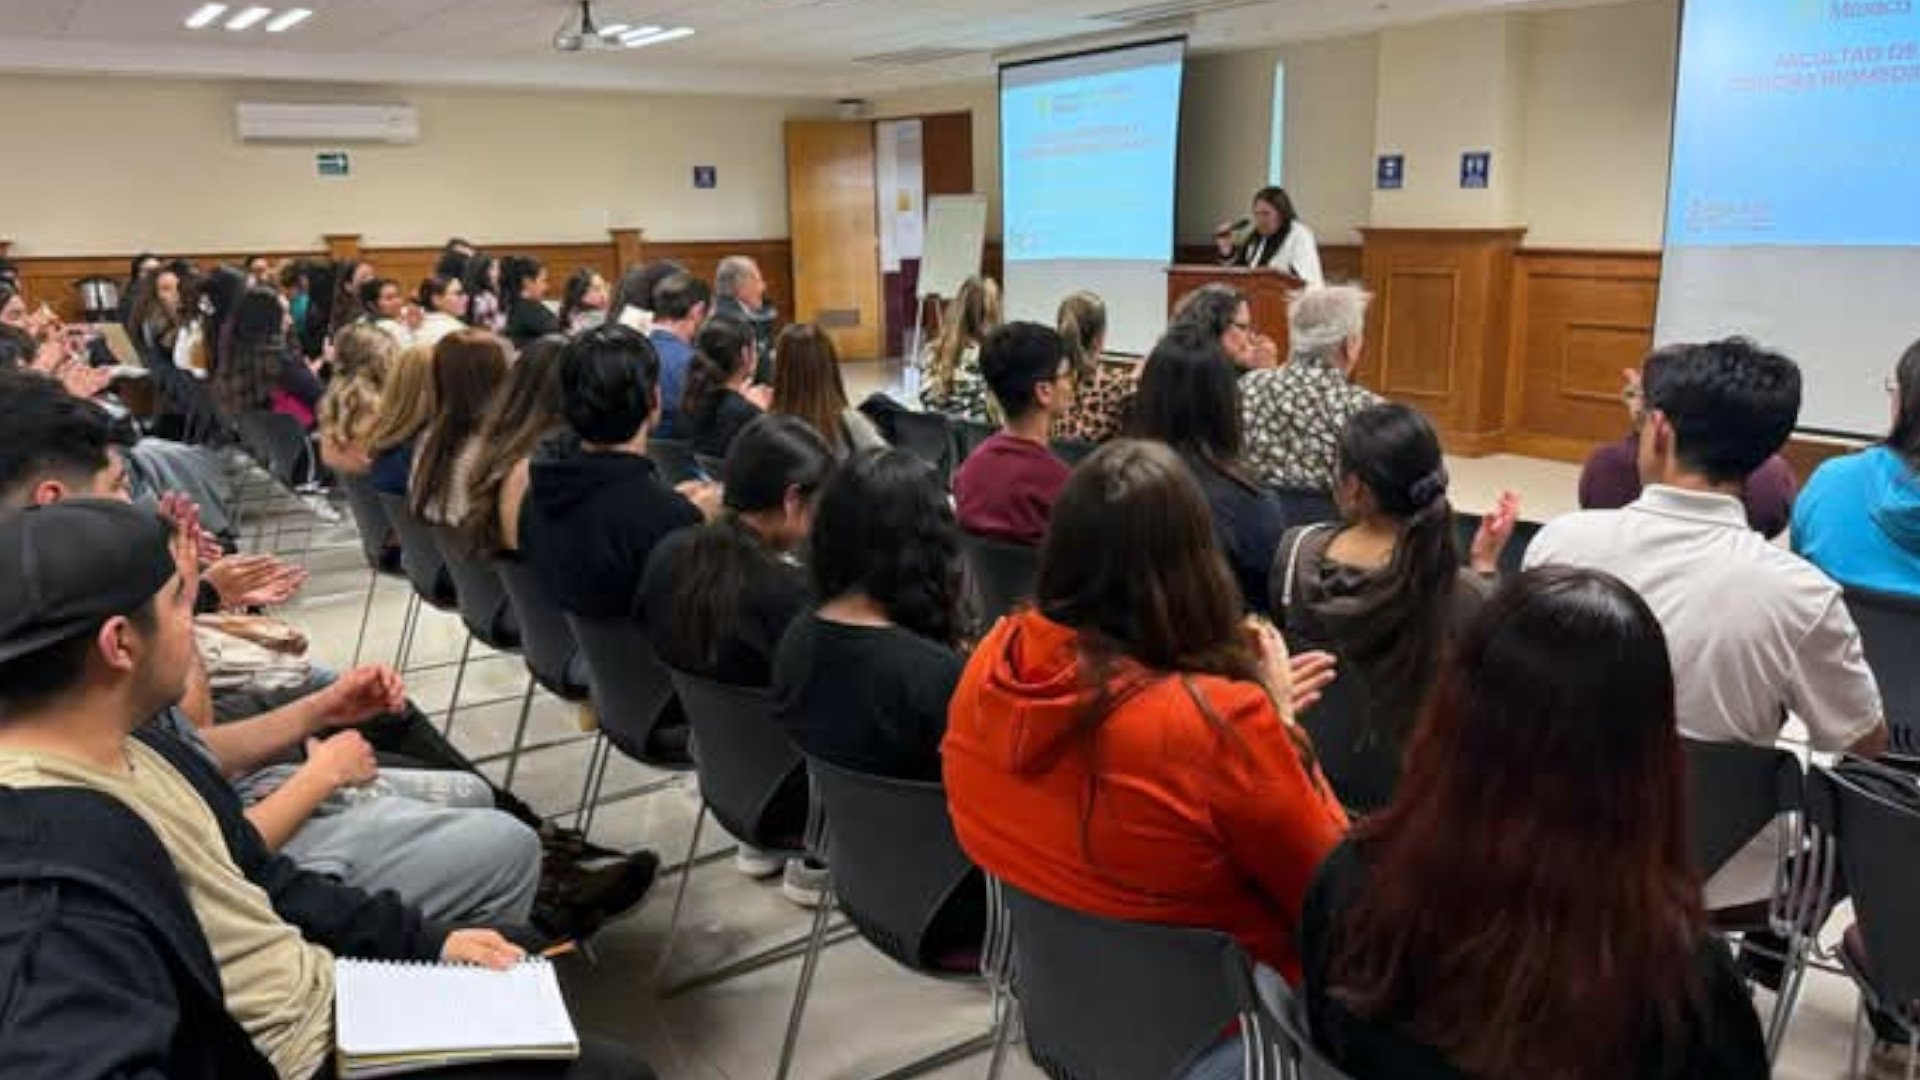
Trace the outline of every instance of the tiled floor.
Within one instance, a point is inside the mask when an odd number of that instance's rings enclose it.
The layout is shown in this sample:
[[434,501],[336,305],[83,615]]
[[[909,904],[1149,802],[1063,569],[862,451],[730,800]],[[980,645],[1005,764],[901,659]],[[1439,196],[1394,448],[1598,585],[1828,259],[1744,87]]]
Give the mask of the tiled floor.
[[[663,942],[676,877],[668,877],[637,913],[601,933],[593,962],[579,956],[561,961],[568,994],[582,1028],[627,1042],[644,1055],[665,1080],[771,1080],[778,1059],[799,964],[791,961],[664,1001],[651,974]],[[857,940],[833,947],[819,969],[793,1075],[801,1080],[869,1079],[986,1030],[989,1008],[984,990],[932,981],[903,971]],[[764,945],[805,934],[810,916],[782,898],[774,886],[745,880],[725,860],[695,870],[669,982]],[[310,633],[316,660],[343,666],[351,661],[368,579],[356,549],[348,548],[349,526],[326,530],[309,558],[315,573],[303,597],[283,613]],[[1855,993],[1843,977],[1815,972],[1796,1015],[1777,1075],[1788,1080],[1832,1080],[1843,1075]],[[1499,457],[1453,463],[1458,505],[1480,509],[1503,487],[1519,492],[1529,517],[1546,517],[1571,507],[1573,470],[1557,463]],[[510,656],[475,662],[466,679],[453,739],[474,756],[501,751],[510,742],[524,676],[520,661]],[[594,839],[617,845],[653,847],[674,863],[683,856],[697,802],[685,781],[666,791],[609,806],[599,814]],[[514,788],[544,813],[559,813],[577,803],[589,744],[573,742],[524,757]],[[398,582],[382,581],[377,589],[365,658],[391,659],[402,617],[405,591]],[[415,660],[455,658],[463,639],[455,619],[428,612]],[[536,698],[530,741],[559,740],[579,731],[574,710],[542,694]],[[409,679],[411,693],[429,711],[444,711],[452,673],[442,670]],[[617,759],[606,790],[618,791],[649,777],[647,770]],[[983,1076],[987,1059],[981,1054],[931,1074],[944,1079]],[[1040,1072],[1016,1049],[1006,1071],[1011,1080],[1038,1080]],[[725,840],[709,825],[702,846],[712,850]]]

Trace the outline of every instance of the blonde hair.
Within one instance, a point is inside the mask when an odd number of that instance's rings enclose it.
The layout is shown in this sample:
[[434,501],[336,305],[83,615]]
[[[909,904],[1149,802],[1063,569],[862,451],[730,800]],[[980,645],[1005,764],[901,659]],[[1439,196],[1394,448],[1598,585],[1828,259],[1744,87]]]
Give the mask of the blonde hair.
[[1092,372],[1100,357],[1098,348],[1107,331],[1107,311],[1103,301],[1093,292],[1081,291],[1067,296],[1060,304],[1057,314],[1057,328],[1065,354],[1076,376],[1083,378]]
[[435,410],[435,395],[433,371],[433,348],[417,344],[402,351],[394,361],[371,438],[374,452],[383,452],[403,445],[417,437],[433,417]]
[[389,334],[371,326],[354,326],[346,329],[335,340],[334,375],[316,411],[316,421],[322,437],[335,445],[367,449],[373,445],[373,432],[379,418],[382,399],[399,348]]
[[954,378],[967,347],[981,345],[989,332],[1003,321],[998,285],[991,278],[969,277],[961,286],[946,310],[941,332],[931,345],[925,374],[936,393],[945,396],[952,392]]

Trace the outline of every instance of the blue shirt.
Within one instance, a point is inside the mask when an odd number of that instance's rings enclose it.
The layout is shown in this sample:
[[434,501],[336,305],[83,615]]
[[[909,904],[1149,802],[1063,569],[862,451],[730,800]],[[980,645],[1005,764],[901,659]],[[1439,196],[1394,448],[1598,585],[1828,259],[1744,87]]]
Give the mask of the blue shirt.
[[1920,478],[1892,449],[1877,446],[1825,462],[1815,471],[1800,494],[1792,514],[1792,539],[1794,550],[1843,585],[1920,597]]
[[410,441],[384,451],[375,457],[368,475],[370,485],[377,493],[404,496],[408,494],[414,447],[414,443]]
[[678,429],[679,412],[686,374],[694,354],[693,347],[666,329],[655,328],[648,334],[660,358],[660,385],[662,413],[655,435],[664,438],[683,438]]

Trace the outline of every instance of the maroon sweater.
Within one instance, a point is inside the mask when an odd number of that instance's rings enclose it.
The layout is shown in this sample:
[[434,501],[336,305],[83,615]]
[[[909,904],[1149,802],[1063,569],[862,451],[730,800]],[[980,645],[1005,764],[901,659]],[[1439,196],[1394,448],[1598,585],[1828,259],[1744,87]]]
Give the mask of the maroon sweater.
[[953,488],[959,526],[968,533],[1012,543],[1037,545],[1045,534],[1053,503],[1070,476],[1070,469],[1044,445],[1009,435],[1003,431],[988,438],[970,455],[953,477]]
[[[1638,470],[1638,435],[1629,434],[1624,440],[1597,448],[1585,463],[1579,481],[1579,502],[1582,509],[1619,509],[1639,498],[1643,485]],[[1771,540],[1788,527],[1797,490],[1797,478],[1791,465],[1776,453],[1747,478],[1743,498],[1749,526]]]

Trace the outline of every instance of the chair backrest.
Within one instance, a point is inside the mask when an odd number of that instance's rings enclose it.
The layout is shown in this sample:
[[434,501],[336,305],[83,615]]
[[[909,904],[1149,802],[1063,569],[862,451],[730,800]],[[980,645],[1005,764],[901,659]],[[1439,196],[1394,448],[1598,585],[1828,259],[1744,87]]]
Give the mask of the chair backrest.
[[702,475],[709,479],[717,482],[721,480],[724,474],[725,458],[695,453],[694,457],[696,465]]
[[1365,677],[1355,665],[1341,664],[1338,677],[1322,693],[1321,700],[1299,715],[1300,723],[1309,733],[1320,767],[1341,803],[1354,815],[1381,810],[1391,801],[1400,774],[1403,743],[1371,731],[1367,723],[1369,692]]
[[1036,1063],[1057,1080],[1170,1080],[1218,1043],[1236,1022],[1260,1050],[1254,1060],[1263,1065],[1271,1048],[1247,956],[1232,939],[1216,931],[1116,921],[1067,909],[1001,884],[1012,921],[1015,992],[1025,1021],[1029,1051]]
[[255,410],[243,414],[236,419],[235,425],[242,447],[262,465],[279,483],[291,490],[314,481],[316,472],[313,448],[306,431],[293,416],[267,410]]
[[523,657],[527,667],[539,684],[559,696],[574,701],[586,700],[591,690],[575,672],[580,649],[565,615],[531,568],[513,558],[500,558],[493,564],[512,603],[521,633]]
[[1270,1013],[1279,1028],[1277,1038],[1281,1057],[1287,1066],[1281,1074],[1292,1080],[1352,1080],[1350,1074],[1344,1072],[1328,1060],[1313,1041],[1309,1023],[1303,1004],[1281,980],[1275,980],[1271,989],[1279,994],[1279,1001],[1267,1003],[1279,1007]]
[[475,637],[494,649],[517,650],[521,644],[521,633],[512,603],[499,574],[492,564],[476,555],[471,549],[468,539],[455,527],[443,525],[428,525],[428,530],[435,541],[454,585],[463,622]]
[[1881,691],[1894,752],[1900,756],[1920,758],[1920,663],[1915,662],[1920,656],[1920,599],[1849,587],[1845,592],[1846,605],[1861,634],[1866,658]]
[[824,810],[827,839],[824,852],[838,904],[869,941],[899,963],[920,971],[935,968],[938,958],[927,955],[928,937],[936,918],[956,891],[968,887],[984,890],[985,883],[959,845],[952,826],[945,791],[939,783],[901,780],[851,770],[811,757],[807,763],[814,790]]
[[1313,489],[1274,488],[1284,513],[1284,522],[1290,527],[1342,520],[1336,505],[1328,491]]
[[893,445],[932,465],[945,485],[949,484],[956,463],[953,436],[948,419],[942,414],[930,412],[901,411],[892,416]]
[[672,485],[699,478],[700,470],[689,442],[677,439],[649,438],[647,450],[648,457],[660,468],[663,481]]
[[1809,784],[1820,793],[1813,798],[1832,814],[1840,862],[1853,904],[1878,1006],[1920,1024],[1920,933],[1915,933],[1913,913],[1920,908],[1920,865],[1907,860],[1905,854],[1920,849],[1920,812],[1859,781],[1843,766],[1840,770],[1816,769]]
[[772,836],[765,833],[767,812],[789,779],[804,769],[804,762],[776,719],[773,698],[763,689],[732,686],[682,672],[671,672],[671,689],[677,693],[693,733],[695,762],[702,800],[731,835],[758,847],[796,847],[797,836]]
[[1695,862],[1703,880],[1710,877],[1782,813],[1798,812],[1804,803],[1804,775],[1798,759],[1788,751],[1774,747],[1683,739],[1688,773],[1691,846]]
[[1010,611],[1020,602],[1030,599],[1034,596],[1038,554],[1035,547],[1004,542],[962,532],[961,545],[966,560],[979,614],[984,623],[989,623]]
[[451,608],[458,604],[458,595],[438,543],[426,523],[414,515],[408,506],[406,497],[381,491],[376,497],[401,540],[401,567],[417,595],[436,607]]
[[585,660],[592,688],[592,696],[601,732],[628,757],[647,763],[656,763],[646,748],[675,694],[668,670],[656,655],[642,624],[629,618],[593,619],[569,614],[565,617]]
[[338,479],[346,498],[349,512],[356,525],[362,550],[369,566],[377,568],[382,566],[392,525],[368,479],[363,476],[343,476]]
[[995,426],[971,420],[959,419],[950,421],[955,445],[955,467],[964,462],[975,450],[998,430]]
[[[1525,552],[1542,526],[1541,522],[1518,520],[1498,561],[1498,571],[1503,576],[1521,573]],[[1472,541],[1480,526],[1483,514],[1456,511],[1453,521],[1457,551],[1462,565],[1466,565],[1470,559]]]
[[1051,449],[1054,455],[1071,467],[1076,466],[1099,448],[1099,444],[1091,441],[1071,439],[1056,439],[1051,444]]

